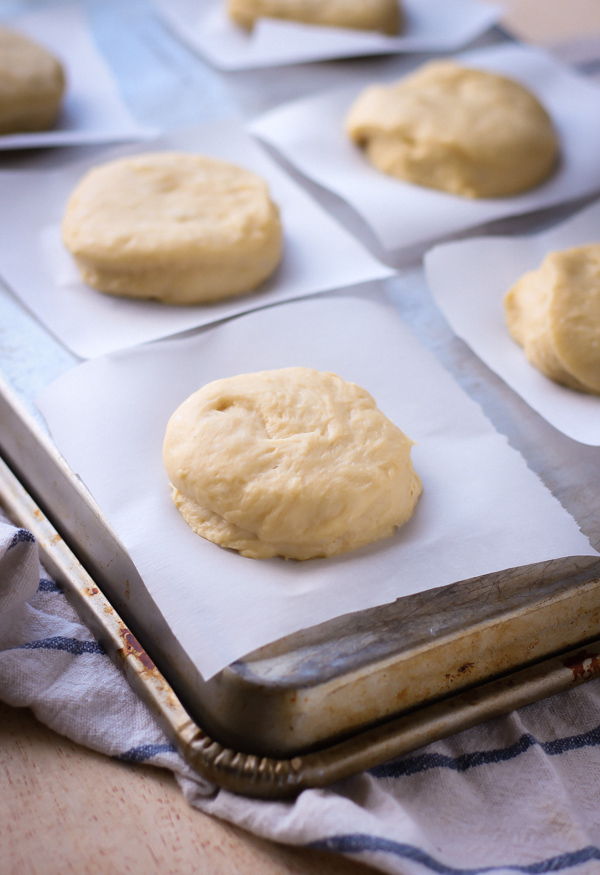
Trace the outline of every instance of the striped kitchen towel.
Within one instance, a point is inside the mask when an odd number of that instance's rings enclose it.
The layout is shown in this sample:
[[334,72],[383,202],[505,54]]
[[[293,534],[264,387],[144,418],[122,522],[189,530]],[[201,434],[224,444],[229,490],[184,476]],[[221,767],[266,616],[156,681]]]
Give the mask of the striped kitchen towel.
[[294,802],[253,801],[212,787],[188,768],[121,675],[38,562],[37,546],[30,533],[0,521],[0,698],[13,706],[29,706],[43,723],[80,743],[119,759],[171,768],[190,804],[272,840],[323,849],[357,858],[385,872],[407,875],[474,875],[510,873],[600,872],[600,684],[596,681],[432,745],[323,790],[304,791]]

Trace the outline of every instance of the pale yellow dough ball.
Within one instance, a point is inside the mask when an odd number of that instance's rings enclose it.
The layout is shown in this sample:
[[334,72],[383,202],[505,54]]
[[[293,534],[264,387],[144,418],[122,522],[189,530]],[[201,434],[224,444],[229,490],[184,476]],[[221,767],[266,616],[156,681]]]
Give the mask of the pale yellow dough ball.
[[600,244],[590,244],[548,254],[539,268],[523,275],[505,296],[504,303],[507,324],[512,337],[523,347],[527,359],[547,377],[568,387],[587,393],[600,394]]
[[227,0],[227,14],[238,24],[250,30],[257,20],[264,17],[290,20],[310,24],[380,32],[391,35],[398,34],[402,26],[402,12],[399,0]]
[[412,516],[422,488],[409,456],[413,442],[378,409],[374,400],[364,389],[333,374],[300,367],[239,375],[209,383],[182,403],[168,422],[162,456],[173,490],[173,501],[189,526],[202,537],[252,558],[283,557],[296,560],[335,556],[389,536]]
[[430,62],[397,83],[372,86],[363,91],[350,108],[345,124],[348,136],[363,149],[369,161],[383,172],[408,182],[471,198],[490,198],[514,195],[532,188],[548,178],[558,164],[559,144],[551,119],[539,101],[519,83],[487,71],[467,68],[452,61]]
[[105,293],[136,298],[149,298],[180,305],[209,302],[252,291],[274,272],[282,256],[283,235],[277,206],[271,200],[266,182],[256,174],[236,165],[201,155],[177,152],[156,152],[116,160],[97,166],[84,176],[73,192],[67,204],[62,225],[63,240],[86,283]]
[[47,130],[53,126],[59,114],[66,85],[65,73],[61,62],[51,53],[39,44],[20,34],[0,26],[0,134],[26,133]]

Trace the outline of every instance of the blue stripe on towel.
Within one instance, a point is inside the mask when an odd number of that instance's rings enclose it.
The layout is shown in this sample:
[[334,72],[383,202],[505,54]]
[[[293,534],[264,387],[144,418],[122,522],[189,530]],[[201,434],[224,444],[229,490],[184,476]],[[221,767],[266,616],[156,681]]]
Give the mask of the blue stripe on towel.
[[488,866],[477,868],[458,868],[447,865],[435,859],[423,850],[414,846],[371,835],[359,834],[351,834],[331,837],[307,844],[306,847],[340,853],[381,852],[415,862],[440,875],[482,875],[499,871],[511,871],[533,875],[541,875],[545,873],[558,872],[583,863],[600,860],[600,849],[595,846],[588,846],[579,850],[557,855],[538,862],[521,865],[517,864],[505,864],[497,866]]
[[25,542],[35,542],[35,539],[32,533],[25,529],[19,529],[14,532],[11,541],[7,547],[7,551],[13,548],[19,544]]
[[165,743],[161,744],[146,744],[134,747],[123,753],[112,758],[117,760],[132,763],[140,763],[152,758],[162,753],[176,753],[176,748],[171,743]]
[[44,578],[40,578],[38,589],[38,592],[44,592],[46,593],[51,592],[62,593],[62,589],[57,583],[50,579]]
[[385,763],[370,770],[370,774],[377,778],[390,777],[404,777],[436,768],[445,768],[459,772],[463,772],[480,765],[495,764],[516,758],[532,747],[538,746],[549,756],[559,755],[573,750],[600,745],[600,727],[596,727],[588,732],[547,742],[540,742],[530,734],[523,734],[517,742],[506,748],[472,752],[453,757],[437,753],[424,753],[395,762]]
[[81,641],[77,639],[60,636],[56,636],[26,643],[10,649],[18,649],[31,650],[40,649],[62,651],[68,652],[73,655],[90,654],[96,654],[105,655],[106,652],[100,643],[93,641]]

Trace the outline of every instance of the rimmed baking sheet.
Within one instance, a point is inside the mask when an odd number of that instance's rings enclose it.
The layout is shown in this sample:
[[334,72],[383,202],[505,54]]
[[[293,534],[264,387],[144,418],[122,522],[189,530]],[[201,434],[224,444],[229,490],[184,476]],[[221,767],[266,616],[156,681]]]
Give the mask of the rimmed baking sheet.
[[[597,556],[573,520],[455,382],[409,332],[390,305],[370,290],[368,296],[326,295],[256,311],[199,332],[90,361],[66,373],[41,394],[38,404],[67,463],[84,481],[131,556],[150,593],[172,631],[205,679],[250,651],[293,632],[347,613],[391,602],[399,597],[500,569],[572,555]],[[334,559],[296,562],[248,560],[199,538],[186,525],[171,502],[161,456],[165,425],[173,410],[194,390],[219,376],[298,364],[334,371],[371,391],[382,410],[417,442],[412,458],[425,487],[414,518],[391,539]]]
[[[265,798],[278,798],[294,795],[306,787],[325,786],[425,744],[598,676],[598,642],[590,642],[588,629],[597,627],[592,607],[599,581],[588,581],[582,590],[576,585],[569,594],[566,612],[555,604],[563,623],[552,622],[552,614],[538,618],[534,629],[553,627],[554,643],[545,636],[545,654],[562,639],[556,627],[562,625],[568,641],[576,641],[577,634],[588,642],[587,646],[551,659],[425,706],[366,730],[355,732],[345,741],[331,744],[307,754],[289,746],[299,742],[286,736],[289,724],[287,718],[274,725],[273,714],[264,715],[273,698],[265,686],[254,684],[251,694],[255,709],[263,716],[263,721],[248,720],[247,698],[241,697],[238,684],[230,708],[219,708],[227,720],[233,717],[235,729],[251,726],[260,732],[259,739],[244,738],[243,748],[227,748],[206,733],[206,727],[191,720],[169,683],[67,546],[65,542],[0,459],[0,502],[15,522],[34,533],[44,565],[60,584],[115,663],[123,668],[130,683],[152,711],[185,760],[204,777],[235,792]],[[323,742],[314,718],[332,710],[331,688],[326,687],[302,716],[309,718],[302,722],[316,728],[316,737]],[[297,656],[313,673],[331,667],[330,650],[317,648],[309,659],[301,647]],[[265,716],[276,747],[285,737],[288,753],[275,758],[255,755],[264,744]],[[12,404],[4,386],[0,385],[0,406],[7,404],[12,413],[8,417],[17,433],[22,426],[35,444],[36,438]],[[376,686],[378,714],[365,713],[364,689],[360,697],[363,722],[383,717],[390,698],[381,686]],[[344,676],[337,691],[342,693],[342,713],[338,713],[338,731],[350,729],[353,698],[344,695]],[[416,684],[408,681],[414,694],[427,694],[428,671],[420,671]],[[58,460],[53,449],[47,457],[46,479]],[[288,687],[292,701],[298,701],[298,684],[307,678],[296,678],[296,684]],[[352,654],[356,656],[362,642],[353,641]],[[338,655],[338,671],[344,662],[343,646]],[[270,668],[277,667],[277,656],[268,660]],[[241,751],[258,743],[249,756]],[[257,669],[257,662],[236,668]],[[320,644],[336,647],[331,637]],[[528,638],[532,632],[532,617],[529,613]],[[322,707],[322,694],[327,697],[327,708]],[[464,661],[464,648],[459,643],[460,657]],[[239,721],[240,708],[244,710],[245,720]],[[1,438],[9,439],[10,425]],[[71,486],[77,488],[74,478],[69,476]],[[346,662],[346,675],[352,669]],[[391,674],[382,666],[385,677]]]

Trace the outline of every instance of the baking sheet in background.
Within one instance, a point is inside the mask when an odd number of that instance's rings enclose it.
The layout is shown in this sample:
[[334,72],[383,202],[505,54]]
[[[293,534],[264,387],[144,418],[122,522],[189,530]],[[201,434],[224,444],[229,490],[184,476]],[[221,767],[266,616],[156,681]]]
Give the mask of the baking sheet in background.
[[6,150],[99,143],[142,139],[157,135],[158,131],[137,125],[123,101],[108,66],[96,48],[88,28],[80,5],[66,4],[15,16],[2,17],[3,24],[18,31],[44,46],[57,56],[65,68],[67,84],[62,111],[55,127],[48,131],[0,136],[0,150]]
[[99,158],[43,173],[30,171],[0,174],[0,201],[13,204],[11,210],[0,213],[0,274],[36,316],[70,349],[84,359],[173,334],[259,307],[391,275],[393,271],[376,260],[274,163],[236,121],[221,121],[139,146],[120,149],[105,158],[156,150],[183,150],[212,155],[254,170],[268,181],[272,197],[280,209],[285,238],[281,267],[256,292],[209,305],[170,306],[153,301],[132,300],[95,291],[81,281],[74,264],[60,237],[60,224],[68,197],[85,170],[97,163]]
[[501,218],[523,214],[592,194],[600,188],[600,89],[539,50],[513,45],[502,45],[461,54],[457,59],[461,63],[507,75],[523,83],[540,99],[552,117],[561,141],[562,157],[560,166],[547,182],[522,195],[492,199],[467,199],[397,180],[373,168],[344,133],[344,119],[359,90],[354,86],[303,99],[272,110],[251,122],[250,131],[275,148],[303,174],[343,198],[369,225],[386,250],[408,250],[416,245],[435,241]]
[[548,252],[600,241],[600,204],[596,203],[565,222],[540,234],[520,237],[478,238],[440,245],[429,252],[425,259],[426,275],[435,299],[456,334],[468,344],[472,350],[537,412],[556,428],[572,439],[594,446],[600,446],[600,397],[578,392],[559,385],[544,376],[528,362],[523,351],[508,333],[502,299],[515,282],[526,272],[538,268]]
[[475,0],[403,0],[406,21],[403,33],[397,37],[340,28],[307,25],[289,21],[261,18],[250,34],[229,19],[225,11],[225,0],[209,0],[200,7],[196,0],[156,0],[159,10],[178,36],[217,67],[226,70],[238,70],[348,57],[393,53],[443,51],[457,50],[493,26],[500,17],[501,5],[483,4]]
[[[343,614],[394,601],[398,597],[500,569],[571,555],[597,555],[572,519],[468,397],[400,321],[392,306],[372,296],[326,295],[256,311],[186,337],[164,341],[87,362],[64,375],[43,392],[38,402],[61,452],[92,493],[130,555],[173,633],[206,679],[246,653],[283,636]],[[425,487],[414,517],[392,538],[334,559],[303,562],[247,559],[202,540],[187,527],[172,503],[160,452],[168,417],[189,394],[213,379],[235,374],[299,364],[339,373],[343,378],[357,382],[373,394],[381,409],[417,443],[412,458]]]

